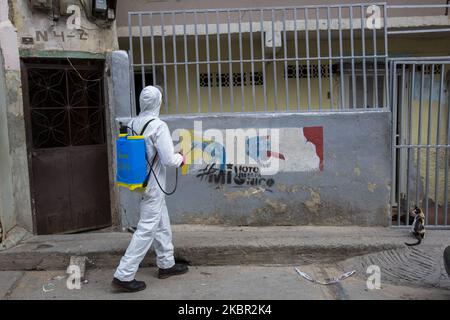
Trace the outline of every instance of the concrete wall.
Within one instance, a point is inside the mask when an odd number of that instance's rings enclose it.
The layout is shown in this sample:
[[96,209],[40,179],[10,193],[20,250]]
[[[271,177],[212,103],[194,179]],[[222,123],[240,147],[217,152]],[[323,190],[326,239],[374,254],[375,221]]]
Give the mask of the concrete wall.
[[30,200],[30,196],[24,121],[19,54],[15,28],[10,20],[8,1],[0,0],[0,50],[2,57],[0,84],[0,108],[1,130],[0,153],[2,154],[0,164],[2,176],[1,187],[0,218],[2,222],[5,234],[16,225],[22,226],[28,230],[32,231],[32,218]]
[[[0,49],[0,175],[2,178],[0,182],[0,229],[5,229],[5,231],[10,229],[15,225],[14,212],[14,200],[12,186],[12,178],[10,169],[11,167],[11,160],[9,152],[9,145],[8,134],[7,117],[6,86],[6,82],[4,66],[4,60]],[[0,243],[5,233],[0,232]]]
[[[111,195],[114,202],[113,206],[118,211],[117,218],[113,218],[113,224],[125,227],[137,224],[139,213],[138,214],[139,194],[130,192],[122,188],[118,188],[115,184],[115,179],[117,168],[115,140],[119,131],[119,123],[114,119],[119,118],[130,118],[132,115],[130,100],[131,95],[130,84],[130,75],[128,55],[125,51],[114,51],[108,58],[107,62],[109,66],[110,70],[107,80],[108,85],[111,90],[109,90],[109,114],[111,138],[109,144],[112,151],[110,153],[110,176],[113,182],[111,186]],[[128,211],[132,212],[129,215]],[[126,219],[130,216],[129,220]]]
[[[298,168],[283,171],[267,178],[273,178],[274,184],[270,186],[262,183],[258,186],[218,183],[194,174],[180,175],[179,185],[176,194],[166,199],[173,223],[194,223],[244,225],[384,225],[389,225],[389,197],[391,177],[390,146],[390,112],[372,112],[368,113],[281,114],[255,114],[175,117],[171,116],[164,117],[171,130],[182,128],[193,129],[193,121],[202,121],[203,129],[265,128],[297,129],[311,127],[323,127],[323,170],[316,170],[303,166],[309,157],[306,152],[290,152],[290,148],[295,149],[297,144],[304,143],[300,137],[290,140],[290,144],[283,146],[283,138],[281,134],[279,153],[291,154],[282,161],[289,162]],[[166,189],[171,189],[175,178],[169,175]],[[320,143],[314,142],[316,150]]]
[[[1,182],[0,221],[3,227],[4,234],[16,225],[20,226],[29,231],[33,231],[33,226],[27,156],[20,63],[20,57],[70,58],[105,58],[107,53],[118,48],[115,22],[108,28],[100,28],[87,20],[82,11],[80,17],[80,28],[71,28],[67,22],[71,19],[65,16],[56,21],[49,17],[49,13],[38,11],[31,9],[27,0],[10,1],[6,0],[0,0],[0,51],[3,58],[0,68],[0,108],[0,128],[2,137],[0,139],[0,171],[2,178]],[[113,220],[117,220],[118,215],[113,204]],[[112,141],[110,129],[108,135],[108,140]],[[107,84],[104,90],[109,90]],[[114,152],[110,146],[110,153]],[[112,195],[112,202],[116,198]]]
[[[33,52],[42,51],[70,51],[96,53],[104,53],[118,48],[115,23],[112,24],[111,28],[100,28],[86,19],[84,12],[80,10],[80,28],[74,28],[69,24],[73,20],[68,16],[61,16],[58,21],[52,21],[49,13],[31,9],[27,0],[13,1],[13,22],[17,29],[20,49],[27,51],[31,51],[31,56]],[[30,38],[34,41],[30,45],[22,42],[23,37]]]

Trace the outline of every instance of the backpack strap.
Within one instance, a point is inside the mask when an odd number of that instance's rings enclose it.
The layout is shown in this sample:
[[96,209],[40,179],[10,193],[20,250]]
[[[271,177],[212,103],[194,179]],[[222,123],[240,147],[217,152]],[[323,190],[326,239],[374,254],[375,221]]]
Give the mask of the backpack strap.
[[134,128],[133,130],[134,120],[133,118],[131,121],[131,128],[128,129],[131,129],[131,134],[134,135],[135,133]]
[[[143,188],[146,188],[148,184],[152,170],[157,154],[155,152],[155,155],[150,165],[150,169],[143,183]],[[142,136],[150,123],[151,122],[156,119],[154,118],[153,118],[146,123],[141,131],[140,135]]]
[[144,126],[140,134],[141,135],[143,135],[146,129],[150,123],[151,122],[156,119],[154,118],[150,120],[144,125]]

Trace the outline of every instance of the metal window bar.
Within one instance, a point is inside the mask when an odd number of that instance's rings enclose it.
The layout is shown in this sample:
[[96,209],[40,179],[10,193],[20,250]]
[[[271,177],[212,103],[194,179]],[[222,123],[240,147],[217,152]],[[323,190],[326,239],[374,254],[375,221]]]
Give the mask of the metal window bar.
[[[146,84],[146,70],[152,69],[153,83],[164,87],[165,95],[163,113],[196,113],[273,111],[278,112],[296,110],[300,112],[363,110],[369,107],[379,110],[389,110],[389,91],[388,36],[399,31],[428,32],[444,32],[446,28],[411,30],[392,30],[388,28],[388,11],[401,8],[382,3],[353,4],[255,8],[206,9],[129,12],[129,29],[130,72],[140,71],[142,84]],[[373,5],[380,7],[382,25],[380,29],[368,28],[366,21],[367,8]],[[296,76],[280,80],[279,67],[287,73],[288,69],[295,67]],[[424,7],[446,8],[446,5],[410,5],[402,8],[420,10]],[[200,87],[200,73],[210,74],[207,87]],[[241,94],[241,107],[235,110],[234,105],[236,94]],[[262,73],[263,80],[261,85],[255,85],[255,73]],[[197,101],[197,110],[191,110],[191,102]],[[300,75],[300,68],[306,71],[306,78]],[[186,91],[184,100],[180,98],[181,91]],[[184,59],[176,59],[181,56],[179,51],[184,51]],[[184,77],[179,76],[180,70],[184,70]],[[362,68],[362,75],[354,70]],[[205,43],[206,51],[199,50]],[[210,41],[215,34],[217,41]],[[172,37],[171,41],[166,41],[166,37]],[[233,77],[235,70],[241,71]],[[134,110],[135,101],[132,93]]]
[[227,11],[227,17],[228,45],[228,53],[229,73],[229,82],[230,102],[230,106],[232,113],[234,110],[234,84],[233,73],[232,60],[233,58],[232,51],[231,32],[230,11]]
[[210,77],[211,71],[210,56],[209,35],[208,24],[209,26],[208,19],[208,13],[205,13],[205,31],[206,35],[205,36],[206,56],[207,63],[208,85],[208,112],[212,112],[212,105],[211,86],[211,75]]
[[[266,74],[265,53],[265,42],[264,44],[265,39],[264,28],[264,11],[262,8],[260,11],[260,28],[261,48],[261,58],[262,56],[261,62],[262,68],[263,78],[266,79]],[[264,106],[264,111],[267,111],[268,105],[267,92],[266,81],[264,80],[263,86]]]
[[[328,6],[327,11],[327,21],[328,41],[328,46],[329,52],[328,50],[329,60],[329,83],[330,103],[330,109],[332,110],[334,109],[333,88],[333,67],[332,63],[333,63],[332,55],[331,30],[330,9]],[[361,10],[361,18],[363,12]],[[362,18],[361,21],[363,20]]]
[[[322,81],[321,54],[321,47],[320,43],[321,39],[320,34],[320,12],[319,8],[316,8],[316,35],[318,62],[317,60],[318,74],[319,78],[318,79],[318,92],[319,106],[319,110],[322,110],[323,99],[322,96]],[[352,45],[353,47],[353,42]]]
[[[297,75],[299,68],[298,38],[297,17],[297,10],[298,9],[294,8],[294,36],[295,56],[295,62],[296,78],[295,76],[296,82],[296,91],[297,107],[297,111],[300,111],[300,101],[301,97],[300,92],[300,83],[298,75]],[[330,61],[330,70],[331,68],[331,59]],[[330,80],[331,82],[331,77]]]
[[[163,75],[164,83],[163,81],[164,87],[164,91],[166,97],[168,92],[167,87],[167,74],[166,53],[165,33],[164,14],[164,13],[161,13],[160,17],[161,21],[161,33],[162,47],[163,67]],[[164,99],[164,104],[165,112],[168,113],[168,98]]]
[[217,79],[218,83],[219,97],[220,109],[219,107],[220,112],[223,112],[223,103],[222,82],[222,74],[221,55],[220,32],[218,32],[219,30],[219,12],[216,11],[216,27],[217,33],[216,31],[217,47],[217,55],[218,65],[217,63],[218,70],[218,74]]
[[[362,57],[363,73],[363,101],[364,107],[366,110],[367,106],[367,86],[366,67],[366,63],[365,52],[366,54],[365,45],[365,24],[363,19],[361,19],[361,41],[362,51],[363,59]],[[360,7],[361,11],[360,13],[361,17],[363,16],[364,12],[364,7],[362,4]]]
[[254,56],[253,35],[253,25],[252,10],[249,11],[249,15],[250,35],[249,33],[250,49],[251,69],[251,74],[252,94],[252,99],[253,111],[256,112],[256,101],[255,80],[255,71]]
[[200,83],[200,74],[199,53],[199,45],[197,21],[197,13],[198,12],[194,11],[194,18],[195,38],[195,49],[196,63],[195,61],[197,80],[197,101],[198,113],[201,113],[202,107],[201,109],[201,104]]
[[[189,86],[189,75],[188,54],[187,37],[186,26],[187,22],[185,13],[183,13],[183,22],[184,20],[183,27],[183,34],[184,54],[185,78],[186,90],[186,94],[187,112],[190,113],[190,98],[189,91],[190,93]],[[220,57],[219,55],[219,59],[220,61]]]
[[283,9],[283,39],[284,59],[285,59],[284,64],[285,84],[285,95],[286,107],[286,111],[289,111],[289,92],[288,75],[287,77],[288,69],[287,54],[288,44],[287,46],[286,27],[286,11],[287,10]]
[[271,18],[272,16],[271,23],[272,43],[272,55],[273,73],[274,89],[273,93],[274,97],[274,110],[278,112],[278,90],[277,75],[277,71],[276,62],[277,64],[276,55],[276,50],[275,43],[276,45],[275,30],[275,11],[273,8],[271,11]]
[[[176,64],[177,60],[177,48],[176,44],[175,19],[175,14],[172,14],[172,30],[173,36],[172,34],[173,45],[173,58],[175,65],[173,66],[174,70],[174,80],[175,91],[178,92],[178,65]],[[178,93],[175,97],[176,101],[176,113],[179,113],[179,98]]]

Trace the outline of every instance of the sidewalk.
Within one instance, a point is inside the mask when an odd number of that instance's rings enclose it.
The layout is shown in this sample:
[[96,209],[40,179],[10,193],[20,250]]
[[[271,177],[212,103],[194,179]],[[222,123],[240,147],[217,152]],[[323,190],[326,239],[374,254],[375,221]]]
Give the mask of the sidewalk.
[[[237,227],[190,225],[173,225],[173,234],[176,258],[185,260],[194,265],[214,266],[223,265],[254,265],[331,263],[361,255],[393,249],[404,248],[404,241],[413,241],[407,229],[397,230],[389,228],[355,227],[319,227],[315,226],[285,227]],[[106,232],[67,235],[33,236],[23,241],[13,248],[0,252],[0,270],[52,270],[67,269],[71,255],[87,256],[93,268],[112,268],[116,267],[128,244],[131,237],[130,233]],[[421,246],[444,246],[450,244],[450,232],[443,230],[427,231],[426,239]],[[144,266],[154,266],[154,252],[149,252],[143,263]]]
[[[368,275],[364,272],[359,272],[337,284],[325,286],[312,283],[300,277],[294,270],[293,266],[201,266],[190,268],[189,272],[184,275],[162,280],[156,277],[157,272],[156,268],[139,268],[136,278],[147,283],[147,289],[137,293],[113,293],[111,286],[111,282],[115,269],[92,269],[87,272],[88,282],[82,284],[80,289],[69,290],[66,285],[67,275],[64,270],[46,271],[0,271],[0,299],[39,299],[49,300],[60,299],[105,299],[109,300],[120,299],[176,299],[187,300],[180,305],[193,304],[192,300],[202,300],[217,299],[234,300],[238,299],[251,300],[271,300],[312,299],[316,300],[399,299],[435,299],[450,300],[450,290],[436,287],[413,287],[400,284],[396,285],[384,280],[384,272],[381,276],[381,289],[369,290],[366,283]],[[303,271],[318,279],[323,279],[328,276],[337,276],[347,269],[314,265],[300,266]]]

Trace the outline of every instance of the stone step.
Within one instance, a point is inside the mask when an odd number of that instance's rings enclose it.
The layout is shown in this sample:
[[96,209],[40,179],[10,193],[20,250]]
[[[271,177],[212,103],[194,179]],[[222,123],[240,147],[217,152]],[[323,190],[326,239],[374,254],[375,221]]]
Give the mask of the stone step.
[[[187,261],[192,265],[248,265],[295,264],[302,265],[314,263],[332,263],[365,254],[404,247],[404,241],[412,241],[407,229],[400,229],[365,227],[328,227],[306,226],[248,227],[236,227],[193,225],[173,225],[173,238],[176,259]],[[67,268],[71,256],[86,256],[88,260],[87,267],[112,268],[117,266],[130,241],[132,234],[116,232],[87,233],[66,235],[32,236],[12,248],[0,252],[0,270],[54,270]],[[443,244],[449,237],[449,231],[443,230],[429,231],[423,245],[432,244]],[[156,260],[151,249],[141,265],[153,266]]]

